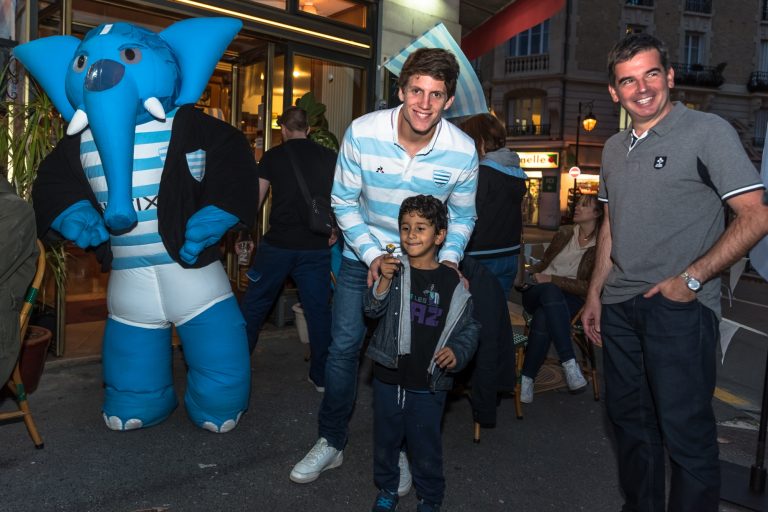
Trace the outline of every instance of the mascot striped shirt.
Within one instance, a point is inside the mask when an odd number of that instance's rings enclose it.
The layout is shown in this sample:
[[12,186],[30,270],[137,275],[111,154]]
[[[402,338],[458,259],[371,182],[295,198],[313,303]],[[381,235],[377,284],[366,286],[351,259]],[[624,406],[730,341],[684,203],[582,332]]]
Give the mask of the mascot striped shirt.
[[339,154],[331,196],[334,211],[345,238],[344,257],[362,261],[367,265],[384,252],[386,244],[400,245],[399,228],[397,221],[400,205],[405,198],[420,194],[431,195],[447,204],[449,218],[447,237],[440,251],[439,260],[460,261],[476,220],[475,199],[477,184],[478,161],[474,142],[456,126],[441,118],[431,141],[412,158],[398,142],[397,122],[401,107],[373,112],[355,120],[346,131]]
[[[178,108],[168,113],[165,122],[153,120],[136,127],[134,146],[134,157],[132,179],[132,200],[138,219],[138,224],[128,232],[120,235],[111,235],[110,242],[114,258],[111,268],[119,270],[174,263],[162,241],[158,230],[157,209],[159,185],[171,136],[174,117]],[[84,171],[93,191],[102,209],[106,209],[108,198],[108,190],[101,159],[97,151],[90,128],[82,133],[80,145],[80,156]],[[186,155],[188,166],[191,174],[198,182],[202,179],[205,167],[205,151],[199,150]]]

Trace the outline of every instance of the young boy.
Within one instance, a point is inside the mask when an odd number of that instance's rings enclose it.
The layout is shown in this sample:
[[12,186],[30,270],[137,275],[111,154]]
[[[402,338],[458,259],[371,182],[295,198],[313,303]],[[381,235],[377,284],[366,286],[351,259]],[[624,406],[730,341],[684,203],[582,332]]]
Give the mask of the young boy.
[[445,488],[440,427],[447,393],[454,381],[450,373],[464,368],[475,352],[480,325],[473,319],[471,297],[456,270],[436,262],[438,248],[445,238],[448,220],[446,205],[432,196],[419,195],[403,200],[398,217],[402,255],[399,259],[390,254],[384,257],[378,278],[365,298],[365,314],[371,318],[383,317],[370,341],[367,354],[374,362],[374,481],[379,490],[372,512],[396,511],[398,501],[399,455],[403,444],[407,446],[413,479],[419,500],[417,512],[439,511]]

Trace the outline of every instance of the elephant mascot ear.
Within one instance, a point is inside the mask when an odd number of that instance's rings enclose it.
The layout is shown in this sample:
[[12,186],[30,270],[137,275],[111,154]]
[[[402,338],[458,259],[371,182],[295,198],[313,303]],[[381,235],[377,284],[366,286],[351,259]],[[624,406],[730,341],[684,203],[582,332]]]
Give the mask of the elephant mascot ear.
[[66,79],[68,70],[72,64],[75,52],[82,41],[72,36],[52,36],[27,42],[13,49],[13,54],[37,81],[50,98],[56,108],[67,122],[71,121],[76,108],[70,102],[66,94]]
[[241,28],[242,21],[231,18],[192,18],[175,23],[160,33],[160,37],[167,42],[175,53],[181,72],[182,79],[179,94],[175,102],[177,106],[197,102],[208,83],[217,63],[232,40]]

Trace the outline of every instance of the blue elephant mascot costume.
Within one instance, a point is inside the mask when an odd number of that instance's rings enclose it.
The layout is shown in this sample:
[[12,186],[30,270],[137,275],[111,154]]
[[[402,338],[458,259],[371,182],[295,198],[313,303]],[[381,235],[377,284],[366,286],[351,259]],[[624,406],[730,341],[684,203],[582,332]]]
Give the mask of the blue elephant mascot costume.
[[220,259],[218,242],[228,229],[239,222],[249,224],[255,218],[258,186],[256,164],[247,141],[240,131],[194,108],[219,58],[241,27],[241,21],[227,18],[198,18],[177,22],[158,34],[127,23],[104,24],[90,31],[82,41],[69,35],[39,39],[17,47],[13,52],[40,84],[69,124],[67,134],[41,165],[32,191],[40,234],[53,230],[82,248],[94,247],[104,270],[111,269],[107,302],[109,313],[103,340],[104,420],[111,430],[128,430],[155,425],[167,418],[178,404],[172,378],[171,326],[175,325],[183,345],[188,370],[185,406],[194,424],[217,433],[233,430],[247,406],[250,387],[250,362],[244,322]]

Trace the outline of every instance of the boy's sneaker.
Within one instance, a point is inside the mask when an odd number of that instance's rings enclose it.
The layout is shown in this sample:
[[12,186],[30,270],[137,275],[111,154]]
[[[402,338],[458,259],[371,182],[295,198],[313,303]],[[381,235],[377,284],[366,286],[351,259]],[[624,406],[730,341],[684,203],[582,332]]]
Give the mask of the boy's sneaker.
[[325,438],[321,437],[303,459],[298,463],[294,467],[290,474],[290,480],[297,483],[308,483],[316,480],[323,471],[337,467],[341,465],[343,461],[343,450],[338,450],[330,446]]
[[533,402],[534,386],[534,381],[531,377],[521,376],[520,395],[520,401],[523,403],[529,404]]
[[587,382],[583,375],[579,366],[575,359],[571,359],[561,364],[563,365],[564,370],[567,383],[569,390],[573,393],[581,392],[586,388]]
[[397,494],[383,489],[379,491],[379,492],[372,508],[370,512],[389,512],[396,511],[399,498]]
[[402,450],[399,455],[399,460],[398,464],[400,472],[398,490],[398,495],[401,497],[407,495],[411,489],[412,485],[412,478],[406,453]]
[[440,512],[440,505],[428,503],[420,499],[417,505],[416,512]]

